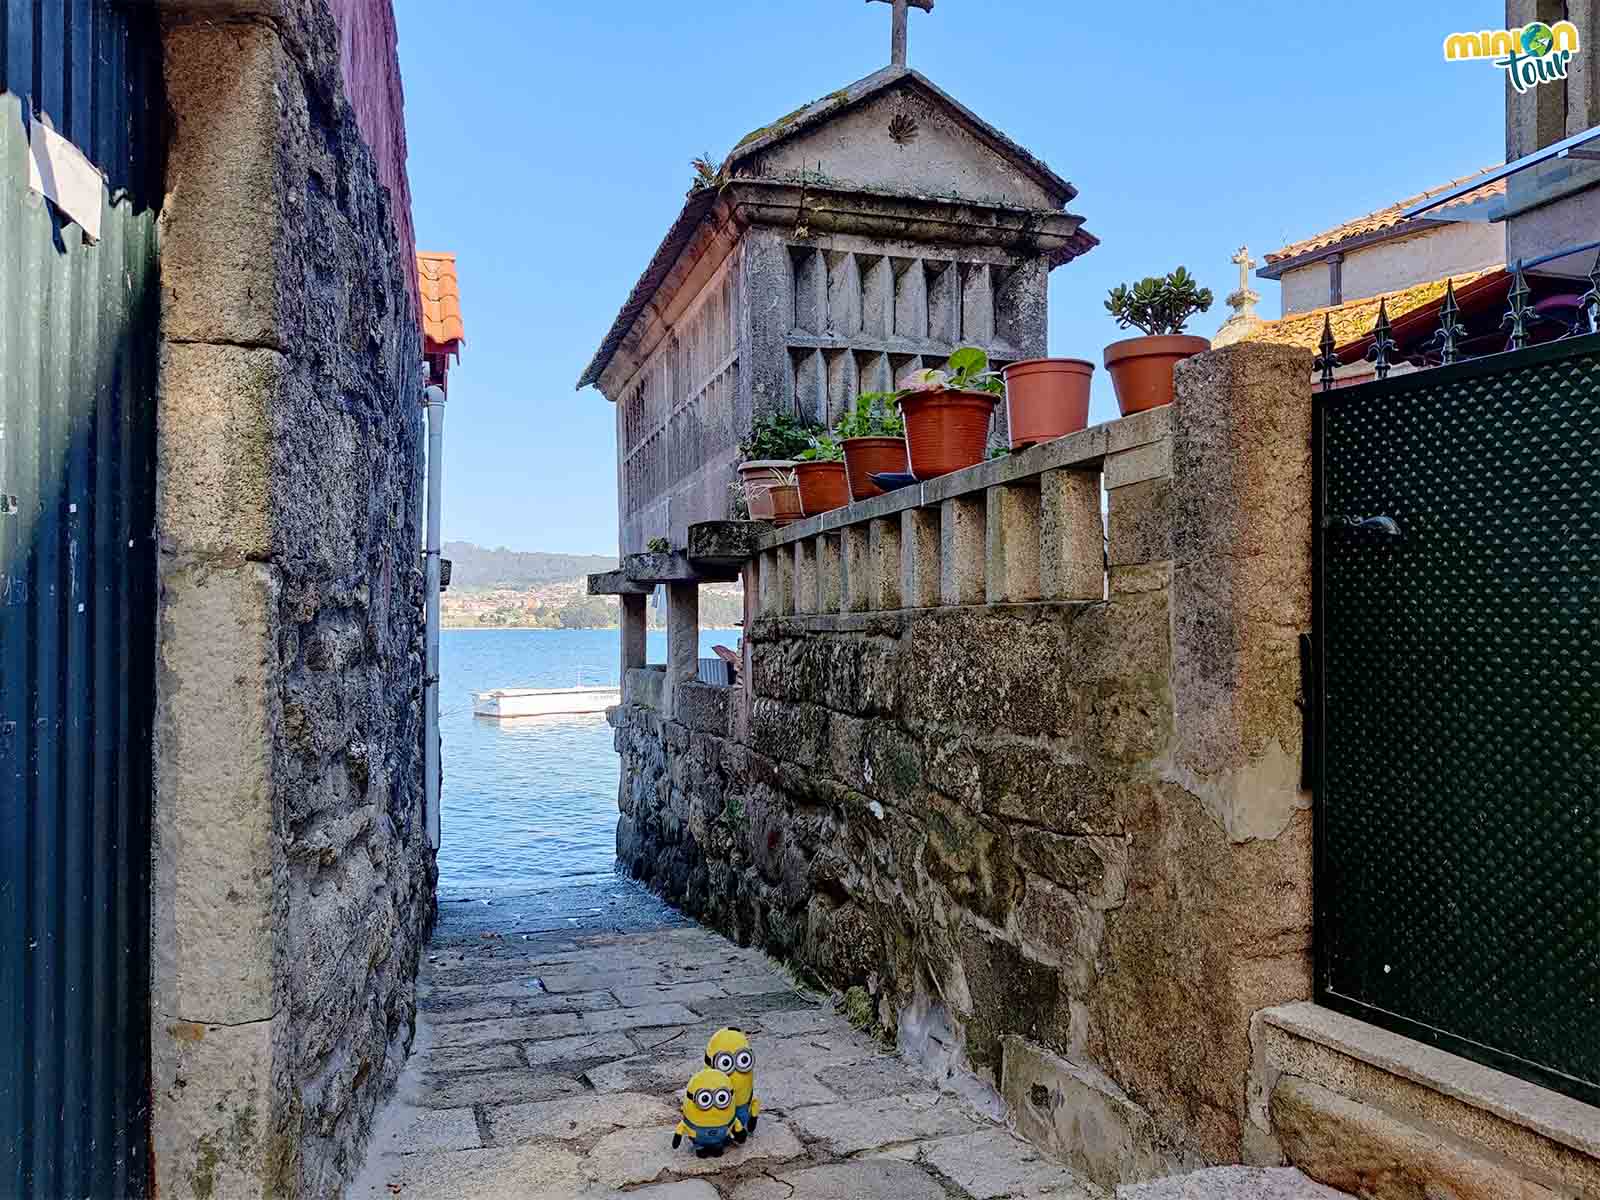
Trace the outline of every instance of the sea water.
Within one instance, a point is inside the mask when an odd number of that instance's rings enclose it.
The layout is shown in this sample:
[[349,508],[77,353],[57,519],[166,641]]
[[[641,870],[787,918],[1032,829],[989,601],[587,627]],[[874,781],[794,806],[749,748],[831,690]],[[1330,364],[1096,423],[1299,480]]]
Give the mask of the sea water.
[[[538,889],[610,874],[614,868],[619,762],[604,714],[499,720],[473,716],[472,693],[497,688],[556,688],[618,685],[620,672],[619,630],[472,630],[442,631],[440,716],[444,777],[441,805],[440,898],[479,898]],[[739,646],[738,630],[702,632],[702,656],[713,657],[713,645]],[[649,661],[665,662],[665,633],[649,634]]]

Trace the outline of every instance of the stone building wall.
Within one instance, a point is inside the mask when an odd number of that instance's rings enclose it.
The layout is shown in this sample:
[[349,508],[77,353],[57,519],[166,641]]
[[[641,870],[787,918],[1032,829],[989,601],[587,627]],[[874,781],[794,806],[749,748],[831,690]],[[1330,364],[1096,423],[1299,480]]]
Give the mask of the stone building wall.
[[[875,1020],[932,1068],[952,1074],[968,1065],[1007,1101],[1020,1129],[1110,1184],[1198,1162],[1238,1162],[1252,1150],[1247,1098],[1252,1013],[1310,993],[1311,818],[1299,785],[1298,634],[1309,627],[1309,358],[1291,348],[1238,346],[1185,365],[1175,406],[1081,434],[1083,450],[1042,448],[1065,466],[1030,476],[1026,455],[976,469],[1007,480],[973,494],[927,493],[917,509],[886,497],[856,526],[801,533],[758,561],[763,612],[749,627],[749,689],[680,685],[670,703],[635,677],[614,720],[624,765],[617,848],[634,873],[695,916],[871,998]],[[1090,587],[1064,585],[1061,520],[1078,488],[1088,499]],[[1099,572],[1099,481],[1109,493],[1108,575]]]
[[[682,546],[689,524],[725,518],[739,450],[757,415],[785,412],[803,421],[834,425],[863,391],[889,391],[910,371],[944,367],[951,352],[963,345],[981,346],[997,366],[1044,354],[1047,340],[1048,263],[1036,254],[1017,254],[996,246],[922,243],[913,240],[757,224],[740,230],[737,244],[663,330],[657,345],[618,391],[619,517],[622,552],[639,553],[654,536]],[[996,415],[996,437],[1005,440],[1004,410]]]
[[171,4],[164,36],[165,80],[172,120],[162,223],[163,344],[159,418],[160,601],[154,890],[153,1085],[156,1184],[164,1197],[337,1196],[361,1162],[374,1111],[397,1078],[414,1030],[417,957],[432,919],[435,869],[422,818],[421,339],[392,202],[342,89],[339,35],[325,0],[298,0],[218,20]]

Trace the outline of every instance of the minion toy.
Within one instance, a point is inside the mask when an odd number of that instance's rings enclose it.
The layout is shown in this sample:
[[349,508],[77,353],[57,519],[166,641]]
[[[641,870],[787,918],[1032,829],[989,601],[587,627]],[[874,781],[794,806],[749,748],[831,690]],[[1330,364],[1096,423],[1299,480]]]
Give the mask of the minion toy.
[[731,1137],[743,1138],[743,1132],[734,1111],[734,1084],[725,1073],[707,1068],[697,1073],[689,1082],[681,1108],[682,1119],[676,1128],[672,1143],[674,1149],[680,1147],[685,1136],[690,1138],[697,1156],[703,1158],[720,1156]]
[[733,1084],[736,1122],[735,1137],[741,1143],[749,1136],[755,1133],[761,1107],[754,1094],[755,1083],[753,1054],[747,1036],[738,1028],[726,1028],[717,1032],[709,1041],[704,1060],[711,1069],[727,1075]]

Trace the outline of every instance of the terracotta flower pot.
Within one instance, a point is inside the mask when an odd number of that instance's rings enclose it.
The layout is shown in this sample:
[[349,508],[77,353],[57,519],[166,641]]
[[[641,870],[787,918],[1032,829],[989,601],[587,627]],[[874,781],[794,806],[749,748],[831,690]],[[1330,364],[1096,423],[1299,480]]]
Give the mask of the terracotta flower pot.
[[883,494],[883,490],[871,481],[870,475],[882,473],[902,473],[908,470],[906,443],[901,437],[861,437],[845,439],[842,444],[845,454],[847,474],[850,495],[853,500],[860,500]]
[[934,478],[983,462],[986,456],[990,422],[999,398],[989,393],[940,389],[909,394],[902,398],[900,405],[906,424],[906,438],[911,470],[919,481]]
[[1121,412],[1124,416],[1169,404],[1173,398],[1173,368],[1178,362],[1211,349],[1208,339],[1186,335],[1139,336],[1107,345],[1104,354],[1105,364],[1112,376]]
[[738,472],[744,489],[751,520],[774,520],[776,515],[770,492],[772,487],[783,483],[788,474],[796,466],[793,462],[785,460],[751,460],[739,465]]
[[770,487],[769,493],[774,511],[773,522],[780,527],[793,523],[802,519],[804,515],[799,487],[795,484],[781,484]]
[[814,516],[847,505],[850,501],[845,464],[839,461],[798,462],[794,470],[797,476],[802,508],[806,516]]
[[1030,445],[1053,440],[1087,427],[1093,364],[1085,359],[1037,359],[1014,363],[1003,369],[1006,385],[1011,448],[1018,451]]

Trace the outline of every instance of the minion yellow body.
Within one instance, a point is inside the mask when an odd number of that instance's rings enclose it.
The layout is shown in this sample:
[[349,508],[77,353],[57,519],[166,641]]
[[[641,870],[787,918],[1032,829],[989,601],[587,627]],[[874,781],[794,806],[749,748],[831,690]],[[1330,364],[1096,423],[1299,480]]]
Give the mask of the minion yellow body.
[[737,1028],[726,1028],[717,1032],[708,1042],[705,1058],[708,1067],[727,1075],[733,1086],[736,1123],[735,1137],[741,1142],[755,1132],[761,1109],[760,1102],[754,1095],[755,1082],[753,1053],[747,1036]]
[[675,1131],[672,1144],[677,1149],[685,1138],[690,1138],[698,1156],[703,1158],[720,1156],[729,1139],[737,1136],[742,1140],[743,1128],[735,1114],[733,1082],[725,1073],[707,1068],[699,1072],[689,1081],[681,1107],[682,1118]]

